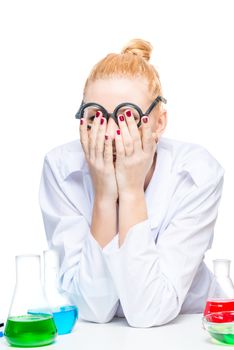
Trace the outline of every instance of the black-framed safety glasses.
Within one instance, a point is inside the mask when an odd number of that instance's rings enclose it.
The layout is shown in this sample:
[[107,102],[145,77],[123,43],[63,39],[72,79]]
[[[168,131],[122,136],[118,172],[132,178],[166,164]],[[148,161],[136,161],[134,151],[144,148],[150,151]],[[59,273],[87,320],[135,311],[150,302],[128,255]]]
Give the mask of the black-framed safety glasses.
[[131,111],[137,124],[137,127],[140,127],[141,123],[141,118],[144,116],[148,116],[151,112],[156,106],[160,102],[167,103],[167,101],[163,96],[158,96],[151,104],[144,114],[140,107],[135,104],[129,102],[125,102],[120,104],[116,107],[112,113],[110,113],[101,105],[97,103],[93,102],[85,103],[82,101],[81,105],[78,111],[75,116],[76,120],[77,119],[85,118],[87,122],[87,126],[90,130],[97,111],[101,111],[103,115],[106,119],[108,121],[110,117],[114,119],[118,126],[118,116],[124,113],[127,109]]

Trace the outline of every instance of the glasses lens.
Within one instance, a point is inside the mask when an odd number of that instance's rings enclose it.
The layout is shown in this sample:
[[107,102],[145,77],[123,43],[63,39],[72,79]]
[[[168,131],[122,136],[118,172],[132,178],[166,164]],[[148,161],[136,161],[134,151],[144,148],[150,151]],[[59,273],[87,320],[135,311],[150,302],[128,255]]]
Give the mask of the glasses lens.
[[127,106],[121,107],[122,108],[118,109],[117,113],[117,117],[121,114],[125,114],[123,113],[127,110],[130,110],[137,124],[139,123],[140,119],[140,115],[138,111],[134,107],[126,105]]
[[[87,125],[89,129],[92,125],[97,111],[100,111],[100,107],[93,105],[84,108],[82,117],[86,119]],[[117,110],[116,117],[118,118],[119,115],[124,114],[125,111],[127,110],[131,110],[133,116],[137,124],[139,123],[140,119],[140,115],[138,111],[132,106],[126,105]]]
[[96,112],[100,110],[101,109],[96,106],[92,106],[91,104],[91,106],[84,108],[83,112],[83,116],[82,117],[86,119],[87,125],[91,127],[92,124],[96,115]]

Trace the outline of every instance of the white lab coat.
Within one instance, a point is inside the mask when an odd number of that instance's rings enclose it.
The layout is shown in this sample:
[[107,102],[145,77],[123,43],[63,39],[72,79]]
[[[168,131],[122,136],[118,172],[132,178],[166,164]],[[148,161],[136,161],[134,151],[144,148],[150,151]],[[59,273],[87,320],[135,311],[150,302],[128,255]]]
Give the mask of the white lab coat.
[[79,140],[57,147],[46,154],[41,180],[39,198],[49,247],[59,251],[61,264],[60,275],[61,288],[66,291],[72,301],[78,305],[81,318],[95,322],[108,322],[115,316],[125,316],[129,325],[136,327],[148,327],[167,323],[181,313],[194,313],[203,311],[212,274],[203,261],[205,252],[211,247],[214,229],[222,188],[224,171],[217,161],[203,148],[197,145],[161,138],[158,144],[156,169],[145,192],[148,215],[148,219],[131,227],[122,246],[118,247],[118,233],[110,243],[102,249],[93,237],[90,231],[94,194],[87,163]]

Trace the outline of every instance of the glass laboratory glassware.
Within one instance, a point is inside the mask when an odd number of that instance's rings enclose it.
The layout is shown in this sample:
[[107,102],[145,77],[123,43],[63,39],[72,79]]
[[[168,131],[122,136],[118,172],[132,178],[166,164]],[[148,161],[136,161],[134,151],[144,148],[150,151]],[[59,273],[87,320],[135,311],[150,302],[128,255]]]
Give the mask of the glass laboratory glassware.
[[66,334],[71,332],[78,318],[78,309],[75,305],[71,305],[71,304],[65,295],[59,288],[58,280],[59,270],[59,260],[58,253],[54,250],[52,249],[44,251],[44,287],[47,299],[52,311],[55,322],[59,335]]
[[226,311],[234,311],[234,286],[232,281],[230,277],[230,265],[231,261],[226,259],[217,259],[213,260],[213,264],[214,274],[208,293],[208,297],[204,311],[204,316],[212,313]]
[[203,317],[203,325],[204,329],[208,331],[212,338],[213,338],[223,343],[228,344],[234,345],[234,311],[223,311],[221,312],[217,312],[209,314]]
[[[40,255],[18,255],[16,258],[16,283],[10,309],[7,320],[4,334],[9,344],[16,347],[37,347],[47,345],[53,343],[55,340],[57,335],[57,331],[52,314],[47,302],[41,283],[41,272]],[[30,314],[29,310],[34,310],[38,309],[43,310],[43,313]]]
[[4,322],[0,321],[0,338],[3,337],[3,330]]

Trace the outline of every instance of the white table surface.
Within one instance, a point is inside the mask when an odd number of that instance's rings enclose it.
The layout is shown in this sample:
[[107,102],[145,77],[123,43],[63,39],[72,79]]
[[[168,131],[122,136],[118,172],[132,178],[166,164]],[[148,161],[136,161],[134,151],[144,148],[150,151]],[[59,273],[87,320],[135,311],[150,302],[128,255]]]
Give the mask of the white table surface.
[[[209,335],[202,327],[201,314],[191,314],[189,315],[180,315],[170,323],[163,326],[143,329],[129,327],[124,319],[117,318],[107,324],[98,324],[86,322],[79,320],[71,334],[58,336],[55,343],[44,348],[48,349],[67,350],[123,350],[160,350],[193,350],[218,349],[227,348],[228,345],[223,345],[211,339]],[[10,347],[9,348],[4,337],[0,339],[0,349],[23,349]],[[26,348],[29,349],[39,349],[37,348]]]

